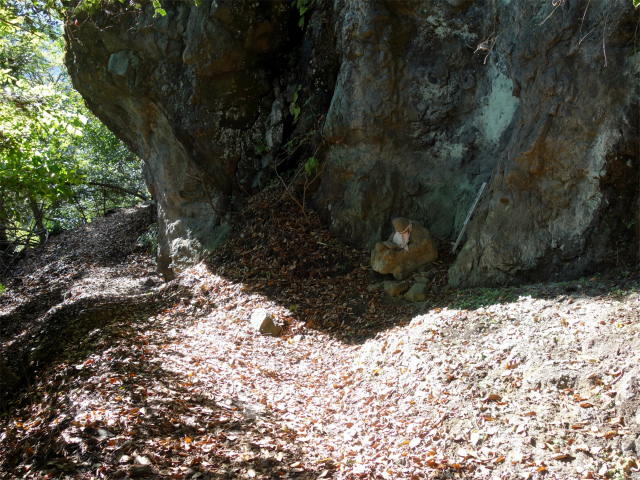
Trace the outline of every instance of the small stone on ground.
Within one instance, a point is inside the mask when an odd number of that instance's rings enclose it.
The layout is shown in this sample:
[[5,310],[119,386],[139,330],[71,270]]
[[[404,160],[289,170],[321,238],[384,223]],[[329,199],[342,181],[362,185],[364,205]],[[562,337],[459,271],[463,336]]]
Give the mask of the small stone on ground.
[[404,281],[401,282],[397,281],[387,281],[383,283],[385,291],[392,296],[398,296],[405,292],[409,287],[408,283]]
[[423,283],[416,283],[410,288],[408,292],[405,293],[404,298],[409,301],[414,302],[424,301],[427,297],[430,290],[429,286]]

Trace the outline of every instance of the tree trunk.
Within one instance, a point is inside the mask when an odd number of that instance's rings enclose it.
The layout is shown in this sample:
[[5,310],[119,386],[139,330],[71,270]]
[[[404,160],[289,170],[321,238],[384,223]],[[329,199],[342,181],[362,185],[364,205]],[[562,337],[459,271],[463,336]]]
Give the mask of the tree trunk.
[[47,237],[46,233],[46,229],[43,222],[44,218],[44,210],[43,206],[38,203],[35,198],[29,196],[29,205],[32,211],[36,228],[36,232],[39,238],[40,243],[44,243]]
[[7,216],[4,209],[4,200],[0,195],[0,253],[5,253],[3,252],[11,253],[11,243],[8,238],[7,227],[5,222],[7,221]]
[[88,185],[98,186],[115,190],[130,195],[135,196],[145,201],[148,200],[147,196],[142,193],[133,191],[122,187],[117,185],[110,184],[99,182],[87,182]]
[[6,252],[11,253],[10,251],[11,245],[8,238],[6,227],[4,224],[0,224],[0,253]]

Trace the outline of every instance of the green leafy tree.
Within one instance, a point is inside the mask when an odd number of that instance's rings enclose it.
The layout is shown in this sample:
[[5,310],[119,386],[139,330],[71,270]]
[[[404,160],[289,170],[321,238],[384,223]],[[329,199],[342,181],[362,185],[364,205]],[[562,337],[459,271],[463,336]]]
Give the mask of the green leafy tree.
[[83,128],[83,136],[75,151],[78,166],[84,177],[83,183],[74,187],[74,194],[72,200],[61,207],[54,218],[54,223],[64,228],[71,228],[96,216],[103,215],[111,209],[132,205],[148,198],[141,174],[141,162],[138,157],[128,150],[97,118],[89,114],[88,121]]
[[146,199],[140,173],[140,161],[132,154],[88,111],[79,95],[72,87],[62,63],[63,50],[60,32],[60,22],[53,17],[61,6],[52,1],[40,2],[0,0],[0,140],[0,254],[12,254],[18,249],[45,240],[49,229],[59,227],[66,228],[104,213],[106,209],[129,203],[123,200],[132,195]]
[[0,184],[3,194],[0,204],[0,223],[3,227],[0,239],[6,248],[7,228],[13,229],[13,236],[18,236],[24,225],[32,221],[39,234],[44,234],[44,213],[47,206],[63,200],[72,194],[71,186],[81,182],[82,178],[75,167],[72,152],[72,147],[86,119],[80,112],[77,105],[70,96],[70,88],[66,88],[60,81],[62,70],[51,62],[51,56],[61,49],[50,39],[43,36],[36,36],[26,28],[17,28],[19,18],[1,25],[2,40],[0,44],[0,86],[3,92],[0,102]]

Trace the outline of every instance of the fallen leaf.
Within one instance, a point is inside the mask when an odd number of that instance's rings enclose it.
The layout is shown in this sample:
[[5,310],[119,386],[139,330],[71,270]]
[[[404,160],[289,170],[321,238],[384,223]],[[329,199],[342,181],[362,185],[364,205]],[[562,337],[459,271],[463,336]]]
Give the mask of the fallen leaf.
[[498,402],[503,398],[499,395],[495,394],[491,394],[481,400],[486,403],[489,402]]

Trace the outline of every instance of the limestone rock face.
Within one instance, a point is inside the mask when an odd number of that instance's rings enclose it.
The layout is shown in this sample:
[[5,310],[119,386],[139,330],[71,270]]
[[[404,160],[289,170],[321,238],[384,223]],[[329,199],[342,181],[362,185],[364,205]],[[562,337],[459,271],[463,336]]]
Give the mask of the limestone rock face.
[[112,8],[70,17],[66,25],[67,65],[75,85],[94,112],[143,159],[146,178],[159,209],[160,267],[166,275],[198,260],[229,232],[224,220],[238,196],[251,194],[264,186],[278,151],[293,140],[307,139],[309,150],[290,155],[290,163],[314,155],[322,165],[319,185],[306,192],[335,236],[355,245],[372,249],[394,217],[401,214],[420,221],[436,236],[455,239],[482,182],[489,182],[467,230],[466,241],[448,275],[452,285],[493,285],[582,275],[602,265],[635,261],[638,244],[638,190],[640,63],[632,42],[640,13],[630,2],[591,2],[586,12],[579,2],[496,1],[491,6],[469,0],[426,1],[318,0],[303,18],[304,29],[299,29],[300,13],[289,1],[204,0],[197,7],[191,2],[166,2],[167,16],[154,18],[149,5],[140,13]]
[[371,266],[374,271],[384,274],[393,274],[397,280],[401,280],[406,279],[409,274],[417,270],[422,266],[437,260],[438,256],[437,246],[431,234],[418,222],[413,222],[413,228],[410,235],[409,245],[407,249],[396,249],[387,247],[387,243],[392,242],[394,234],[392,233],[387,242],[379,242],[371,253]]

